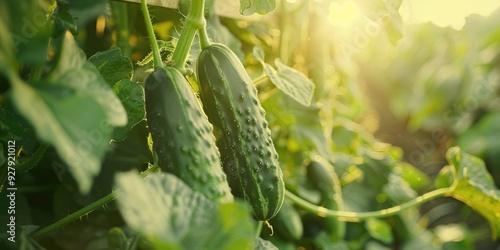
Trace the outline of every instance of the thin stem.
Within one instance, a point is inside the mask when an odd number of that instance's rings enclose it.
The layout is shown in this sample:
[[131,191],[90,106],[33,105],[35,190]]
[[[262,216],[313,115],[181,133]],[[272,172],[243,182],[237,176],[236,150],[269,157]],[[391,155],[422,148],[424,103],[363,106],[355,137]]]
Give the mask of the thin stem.
[[37,81],[40,80],[43,73],[43,65],[39,64],[40,65],[33,66],[30,71],[30,74],[28,80],[29,83],[32,83]]
[[[181,72],[185,72],[184,67],[188,57],[190,49],[197,31],[198,30],[205,29],[205,24],[206,22],[204,18],[204,0],[192,0],[189,12],[186,18],[186,22],[178,41],[177,46],[174,51],[172,55],[172,59],[176,68],[180,70]],[[203,46],[208,41],[204,41],[204,39],[208,39],[205,32],[205,35],[201,34],[204,38],[200,37]]]
[[[116,199],[117,196],[114,190],[111,193],[96,201],[84,207],[56,222],[46,227],[34,232],[31,237],[35,239],[42,237],[55,230],[85,215],[90,213],[95,210]],[[149,174],[159,169],[159,165],[155,165],[140,174],[143,179]]]
[[338,217],[347,221],[358,221],[367,219],[372,218],[379,218],[388,217],[399,213],[407,209],[420,205],[436,198],[448,195],[454,189],[450,188],[441,188],[427,193],[417,197],[407,202],[400,205],[385,209],[379,210],[380,211],[362,212],[336,211],[327,209],[310,203],[297,196],[289,191],[285,192],[285,196],[294,203],[304,209],[317,214],[322,217]]
[[31,236],[35,239],[39,238],[77,219],[85,215],[106,204],[112,201],[117,197],[114,191],[111,193],[96,201],[71,214],[56,222],[38,231],[34,232]]
[[155,68],[159,68],[163,66],[159,49],[154,32],[154,30],[150,16],[149,12],[147,7],[146,0],[141,0],[141,6],[148,35],[151,44],[154,61],[154,66]]
[[259,238],[260,236],[263,225],[263,221],[257,221],[256,236],[255,238]]
[[199,33],[200,45],[201,49],[204,49],[210,46],[211,46],[212,43],[211,43],[206,30],[206,25],[204,24],[202,28],[199,29]]
[[42,143],[35,152],[28,160],[21,162],[17,162],[15,167],[16,171],[20,172],[21,173],[29,171],[31,169],[38,163],[45,153],[49,146],[50,145],[46,143]]
[[267,75],[264,74],[262,75],[256,79],[254,81],[253,79],[254,86],[257,86],[261,84],[266,83],[269,78]]
[[129,57],[131,53],[131,48],[129,40],[130,33],[128,9],[128,4],[121,2],[111,1],[110,4],[111,9],[117,23],[117,45],[121,50],[122,56]]

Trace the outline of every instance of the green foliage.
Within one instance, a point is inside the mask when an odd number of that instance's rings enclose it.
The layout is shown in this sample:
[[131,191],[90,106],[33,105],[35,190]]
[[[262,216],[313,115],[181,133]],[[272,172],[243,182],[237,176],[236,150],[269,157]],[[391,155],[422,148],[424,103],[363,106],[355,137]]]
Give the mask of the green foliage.
[[223,204],[218,204],[209,200],[199,193],[195,192],[175,176],[168,174],[151,174],[144,181],[135,173],[124,173],[117,176],[118,200],[119,209],[128,225],[148,239],[157,249],[200,249],[204,246],[210,249],[221,249],[248,248],[252,245],[253,235],[253,226],[249,216],[249,210],[239,202]]
[[298,102],[305,106],[310,106],[314,90],[315,85],[302,73],[292,68],[285,65],[277,58],[275,62],[278,69],[277,71],[270,65],[264,62],[264,52],[258,47],[254,47],[252,55],[260,62],[264,68],[264,71],[266,75],[273,84],[286,94],[291,97]]
[[261,238],[258,238],[256,241],[256,242],[253,249],[256,250],[278,250],[278,248],[272,244],[272,243]]
[[54,145],[62,159],[70,166],[70,170],[78,181],[80,189],[83,193],[87,193],[91,187],[92,179],[100,170],[100,163],[106,150],[110,136],[112,126],[122,126],[126,124],[127,120],[124,109],[120,101],[104,81],[92,64],[86,62],[84,56],[75,43],[73,37],[67,33],[61,51],[56,64],[52,71],[36,85],[29,85],[18,78],[12,77],[12,95],[13,101],[17,108],[33,125],[40,138]]
[[486,169],[483,160],[463,152],[459,148],[455,147],[449,149],[447,153],[447,160],[451,165],[447,166],[442,169],[438,178],[438,185],[442,186],[444,185],[452,188],[450,195],[459,200],[467,204],[471,207],[476,210],[487,219],[491,226],[493,240],[500,236],[500,191],[495,185],[492,177]]
[[256,13],[263,15],[268,13],[272,11],[276,8],[276,5],[275,0],[240,0],[240,13],[244,15],[250,15]]

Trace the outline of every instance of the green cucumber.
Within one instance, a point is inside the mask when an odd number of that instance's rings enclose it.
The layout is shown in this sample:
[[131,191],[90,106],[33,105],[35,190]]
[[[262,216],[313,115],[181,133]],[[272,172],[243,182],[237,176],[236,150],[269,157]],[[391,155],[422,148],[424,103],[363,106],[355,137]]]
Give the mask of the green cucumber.
[[280,210],[276,216],[272,219],[270,223],[276,227],[276,232],[286,239],[290,241],[296,241],[302,238],[303,232],[303,226],[301,218],[299,213],[290,201],[285,200]]
[[217,145],[220,151],[223,169],[227,175],[232,192],[237,197],[243,198],[252,206],[254,217],[259,220],[268,220],[277,214],[284,200],[284,184],[281,170],[278,159],[278,155],[274,146],[265,116],[265,112],[258,99],[257,90],[242,64],[233,52],[223,44],[212,44],[201,51],[197,60],[197,74],[200,86],[200,96],[203,104],[203,108],[213,126]]
[[212,128],[198,101],[184,76],[176,69],[169,67],[161,67],[154,70],[147,78],[145,84],[146,114],[153,141],[153,148],[158,157],[158,164],[163,171],[171,173],[177,176],[196,191],[203,193],[207,198],[224,202],[228,202],[233,200],[226,176],[221,167],[220,155],[215,144],[215,139],[212,132]]
[[[326,160],[318,156],[316,156],[307,166],[307,177],[310,184],[320,192],[321,196],[321,201],[320,205],[331,210],[343,210],[343,202],[341,192],[340,181],[334,170],[333,166]],[[345,222],[339,220],[335,217],[324,217],[322,221],[323,226],[330,235],[333,241],[337,241],[343,239],[345,232]]]

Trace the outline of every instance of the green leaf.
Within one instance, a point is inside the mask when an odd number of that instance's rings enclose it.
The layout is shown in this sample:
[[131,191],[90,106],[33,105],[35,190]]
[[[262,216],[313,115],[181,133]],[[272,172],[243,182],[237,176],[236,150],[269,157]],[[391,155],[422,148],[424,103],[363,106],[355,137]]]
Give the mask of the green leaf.
[[315,87],[314,83],[302,73],[292,68],[285,65],[276,57],[275,63],[278,69],[278,74],[283,84],[277,84],[277,87],[293,98],[297,101],[305,106],[310,106],[311,102],[314,92]]
[[135,82],[128,80],[124,79],[116,83],[113,87],[115,93],[121,101],[127,113],[127,117],[128,123],[123,127],[119,127],[114,130],[112,138],[116,141],[123,141],[128,134],[131,128],[144,119],[145,115],[145,106],[144,91],[143,87]]
[[67,32],[65,36],[61,50],[59,54],[54,68],[47,77],[50,82],[56,82],[61,83],[77,90],[83,91],[92,96],[99,103],[106,113],[107,122],[112,125],[117,126],[124,126],[127,122],[127,114],[121,102],[93,65],[85,60],[85,54],[80,49],[76,43],[71,33]]
[[259,237],[255,242],[255,244],[253,250],[278,250],[278,248],[270,242]]
[[44,7],[42,1],[32,0],[24,1],[0,1],[0,21],[4,27],[0,27],[0,31],[2,31],[0,45],[9,55],[13,52],[18,63],[23,64],[37,64],[46,62],[48,44],[50,35],[49,23],[46,17],[47,11]]
[[402,3],[402,0],[354,0],[354,1],[360,10],[366,17],[375,22],[377,22],[383,25],[390,39],[391,43],[395,45],[398,40],[402,38],[401,28],[402,22],[401,17],[399,13],[399,9]]
[[392,234],[390,225],[384,221],[379,219],[371,218],[366,221],[365,226],[365,227],[370,235],[372,237],[384,243],[389,244],[393,242],[393,236]]
[[427,175],[417,168],[409,163],[401,162],[401,163],[397,165],[393,171],[398,173],[410,186],[411,188],[415,190],[427,186],[430,181],[429,177]]
[[269,77],[270,81],[282,91],[286,94],[291,97],[296,101],[305,106],[310,106],[312,98],[314,91],[314,84],[301,73],[289,67],[284,65],[278,60],[276,60],[276,64],[279,65],[278,72],[268,64],[264,64],[265,74]]
[[252,52],[252,56],[257,59],[257,60],[263,64],[264,62],[265,54],[261,47],[257,46],[254,46]]
[[263,65],[265,74],[268,76],[271,82],[287,95],[291,97],[296,101],[305,106],[310,106],[312,98],[314,93],[315,85],[302,73],[292,68],[285,65],[276,57],[275,63],[278,69],[277,71],[270,65],[264,62],[264,52],[258,47],[254,47],[252,54]]
[[451,196],[467,204],[488,220],[492,229],[492,238],[495,239],[500,236],[500,190],[496,187],[492,177],[488,172],[483,161],[476,157],[463,152],[457,147],[451,147],[447,153],[447,160],[451,165],[448,170],[440,172],[440,176],[446,174],[450,177],[450,171],[454,178],[453,180]]
[[386,194],[395,202],[399,204],[406,202],[417,197],[418,195],[416,191],[412,189],[408,183],[398,174],[394,172],[391,172],[388,177],[388,182],[381,190]]
[[53,145],[62,159],[70,166],[70,170],[77,181],[82,192],[88,192],[91,186],[92,178],[100,171],[100,162],[104,154],[105,149],[108,143],[109,126],[106,122],[104,111],[91,95],[77,95],[77,90],[64,85],[41,86],[36,88],[30,86],[20,80],[13,81],[12,98],[18,109],[32,124],[41,139]]
[[131,79],[133,71],[133,67],[132,63],[129,58],[122,56],[120,48],[116,47],[103,52],[98,52],[89,58],[88,61],[92,63],[97,69],[109,85],[112,86],[119,81],[124,79],[129,80]]
[[73,34],[77,34],[78,30],[78,28],[75,20],[68,11],[60,11],[55,15],[53,16],[54,20],[54,27],[53,36],[56,37],[58,36],[67,30],[68,30]]
[[59,52],[57,56],[55,64],[47,78],[54,81],[62,75],[67,72],[72,70],[81,68],[85,65],[86,61],[86,57],[84,52],[79,48],[75,41],[73,36],[68,31],[66,33]]
[[126,113],[120,101],[100,76],[94,66],[84,60],[84,55],[77,47],[70,33],[66,34],[57,63],[53,71],[44,79],[33,85],[29,85],[11,74],[12,89],[11,96],[14,104],[19,111],[33,126],[38,136],[43,140],[53,145],[63,161],[70,166],[69,170],[77,182],[82,193],[87,193],[90,189],[94,177],[99,173],[101,161],[109,144],[112,127],[126,124],[127,120]]
[[276,9],[276,4],[275,0],[240,0],[240,13],[244,15],[251,15],[255,13],[259,14],[264,15]]
[[484,117],[483,117],[475,124],[458,137],[458,141],[457,143],[464,151],[482,158],[490,151],[500,148],[500,129],[498,125],[500,122],[500,112],[486,114]]
[[200,249],[204,246],[208,249],[248,249],[253,241],[253,228],[248,208],[239,203],[221,204],[216,204],[206,198],[201,194],[192,190],[183,182],[175,176],[164,173],[152,173],[143,181],[135,172],[117,174],[117,191],[119,196],[118,203],[119,209],[128,226],[144,235],[158,249]]

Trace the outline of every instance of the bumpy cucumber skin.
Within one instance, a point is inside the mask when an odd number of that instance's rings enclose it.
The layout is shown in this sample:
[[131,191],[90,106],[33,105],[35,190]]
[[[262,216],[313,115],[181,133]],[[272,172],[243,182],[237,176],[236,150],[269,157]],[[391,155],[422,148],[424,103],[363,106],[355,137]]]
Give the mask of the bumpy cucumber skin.
[[[319,191],[321,195],[321,205],[327,209],[336,210],[343,210],[343,204],[340,187],[340,182],[332,166],[323,159],[319,158],[310,162],[307,167],[307,176],[309,183]],[[345,222],[337,220],[339,218],[330,217],[322,218],[322,223],[326,230],[330,235],[332,240],[337,241],[343,239],[345,232]]]
[[216,146],[211,124],[209,122],[187,81],[179,71],[170,67],[155,69],[147,78],[145,84],[146,114],[153,141],[153,147],[158,156],[158,163],[163,171],[172,173],[180,178],[194,190],[203,193],[207,198],[224,202],[229,202],[234,200],[227,182],[227,178],[221,167],[220,156]]
[[267,220],[275,216],[281,208],[284,198],[284,182],[276,151],[271,137],[271,133],[265,118],[265,112],[258,99],[257,91],[241,62],[231,50],[222,44],[213,44],[201,52],[197,61],[197,73],[200,86],[200,95],[205,112],[213,125],[216,142],[221,154],[221,161],[233,194],[237,197],[244,198],[252,207],[255,219],[260,220]]

